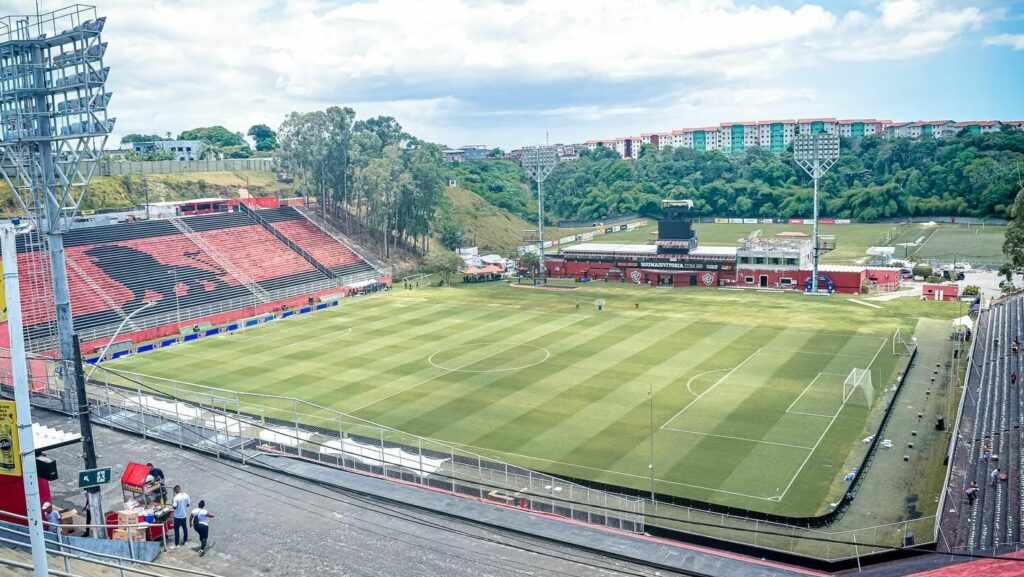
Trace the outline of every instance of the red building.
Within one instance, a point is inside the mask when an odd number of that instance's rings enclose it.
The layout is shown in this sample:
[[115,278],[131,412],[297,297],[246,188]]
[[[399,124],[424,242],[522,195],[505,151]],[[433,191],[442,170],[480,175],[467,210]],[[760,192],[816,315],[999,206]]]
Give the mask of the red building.
[[955,283],[931,284],[926,283],[922,287],[922,297],[924,300],[947,301],[957,300],[959,297],[959,285]]

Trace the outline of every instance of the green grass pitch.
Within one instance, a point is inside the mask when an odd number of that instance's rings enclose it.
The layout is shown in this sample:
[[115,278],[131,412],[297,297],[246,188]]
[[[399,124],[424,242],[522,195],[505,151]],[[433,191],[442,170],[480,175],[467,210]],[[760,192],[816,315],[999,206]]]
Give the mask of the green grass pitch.
[[[470,451],[542,471],[648,490],[652,428],[657,492],[789,515],[812,515],[824,511],[844,488],[841,477],[856,463],[869,418],[868,400],[893,382],[898,357],[892,355],[891,337],[898,327],[911,332],[921,316],[953,318],[956,305],[908,300],[880,302],[878,310],[848,301],[843,295],[815,298],[801,295],[708,289],[655,289],[600,283],[562,293],[496,284],[402,291],[343,302],[339,307],[226,336],[209,338],[115,361],[111,368],[241,391],[296,397],[407,432],[442,440]],[[843,381],[853,368],[871,369],[874,392],[855,391],[844,403]],[[608,302],[602,312],[593,305],[598,297]],[[648,394],[653,391],[653,427]]]

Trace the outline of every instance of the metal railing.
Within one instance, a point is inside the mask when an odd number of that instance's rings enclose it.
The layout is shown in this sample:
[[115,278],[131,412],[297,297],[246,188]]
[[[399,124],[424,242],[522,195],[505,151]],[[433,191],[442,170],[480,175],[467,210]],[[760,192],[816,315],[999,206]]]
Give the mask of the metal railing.
[[375,255],[373,252],[366,249],[339,231],[333,225],[310,209],[306,207],[296,207],[296,210],[315,225],[337,241],[345,245],[349,248],[358,256],[375,268],[381,274],[388,275],[392,274],[392,269],[387,263]]
[[[61,529],[70,529],[83,528],[91,531],[113,529],[137,528],[139,526],[114,525],[102,523],[82,524],[55,524],[43,521],[43,526],[50,530],[46,531],[47,543],[47,553],[61,557],[65,572],[70,573],[70,561],[75,560],[118,570],[121,576],[132,574],[161,577],[166,576],[132,566],[137,565],[144,568],[167,570],[177,574],[185,574],[206,577],[220,577],[213,573],[149,562],[134,558],[133,544],[143,540],[133,539],[134,531],[126,531],[128,549],[130,557],[126,558],[111,554],[99,552],[65,543]],[[0,544],[18,548],[29,548],[29,543],[10,538],[11,535],[28,538],[27,529],[23,532],[8,526],[0,525]],[[0,510],[0,521],[11,520],[28,522],[27,516]]]
[[641,499],[602,491],[472,453],[452,444],[403,432],[295,398],[238,392],[127,373],[114,372],[101,366],[87,389],[95,422],[248,463],[267,455],[287,455],[337,468],[447,491],[451,493],[630,532],[643,532],[645,502]]
[[187,447],[248,462],[267,454],[286,455],[331,466],[440,489],[461,495],[620,529],[636,531],[660,527],[746,545],[832,561],[836,561],[903,547],[905,534],[929,535],[934,531],[935,515],[865,527],[831,531],[797,526],[679,505],[580,485],[561,478],[472,453],[455,444],[410,434],[295,398],[235,391],[137,374],[105,370],[89,387],[90,403],[107,411],[97,417],[98,422]]
[[268,293],[253,279],[249,275],[214,248],[179,217],[170,215],[166,218],[171,224],[221,266],[227,272],[231,275],[263,302],[268,302],[270,298]]

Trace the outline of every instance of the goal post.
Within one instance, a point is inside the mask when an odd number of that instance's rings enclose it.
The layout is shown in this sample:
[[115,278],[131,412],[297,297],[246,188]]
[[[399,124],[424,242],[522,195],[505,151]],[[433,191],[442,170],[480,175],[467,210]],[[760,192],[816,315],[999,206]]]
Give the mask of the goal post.
[[901,356],[910,355],[916,345],[917,338],[908,331],[904,331],[903,327],[899,327],[895,332],[892,339],[892,354],[896,356]]
[[843,405],[849,404],[855,406],[872,407],[874,392],[870,369],[853,368],[844,381],[843,386]]

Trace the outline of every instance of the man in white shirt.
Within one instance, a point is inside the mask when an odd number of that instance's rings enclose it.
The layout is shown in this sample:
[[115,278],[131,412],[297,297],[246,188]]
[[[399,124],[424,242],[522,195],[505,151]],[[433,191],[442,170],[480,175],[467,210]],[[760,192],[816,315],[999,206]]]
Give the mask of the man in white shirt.
[[183,491],[179,485],[174,486],[174,496],[172,501],[172,505],[174,509],[173,519],[174,533],[174,548],[179,547],[179,527],[184,531],[184,537],[180,545],[186,544],[188,540],[188,524],[187,519],[190,502],[189,495]]
[[204,556],[207,548],[209,529],[209,519],[214,518],[213,514],[206,510],[204,500],[200,500],[197,507],[190,512],[190,519],[193,527],[199,535],[200,539],[200,548],[199,557]]

